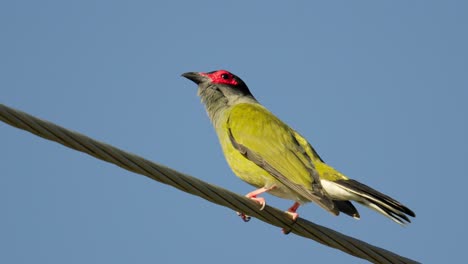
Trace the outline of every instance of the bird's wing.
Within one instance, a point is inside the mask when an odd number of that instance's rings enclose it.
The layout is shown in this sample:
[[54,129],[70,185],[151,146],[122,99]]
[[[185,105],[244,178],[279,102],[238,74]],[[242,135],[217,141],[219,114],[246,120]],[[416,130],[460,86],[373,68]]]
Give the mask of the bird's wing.
[[301,136],[300,134],[295,131],[293,131],[294,138],[295,138],[299,145],[303,148],[306,153],[306,154],[313,162],[313,163],[317,162],[317,160],[323,163],[324,163],[323,159],[322,159],[312,146],[308,143],[306,139]]
[[323,189],[320,183],[320,178],[314,167],[313,163],[306,150],[295,137],[295,132],[261,105],[251,104],[240,104],[233,107],[230,112],[227,122],[227,130],[233,147],[245,157],[266,171],[278,181],[292,191],[309,200],[316,202],[325,209],[336,215],[338,214],[338,210],[333,202]]
[[318,172],[320,179],[325,180],[333,181],[342,180],[346,180],[350,179],[329,165],[325,163],[315,150],[300,134],[293,130],[294,137],[304,150],[306,155],[311,159],[315,169]]
[[[332,181],[339,180],[347,180],[348,178],[337,171],[331,167],[327,165],[311,145],[300,134],[293,130],[293,135],[298,143],[302,148],[307,156],[311,160],[314,165],[315,171],[319,172],[318,173],[320,178]],[[340,201],[334,200],[335,205],[339,211],[344,213],[359,220],[360,216],[357,210],[350,201],[346,201],[344,200]]]

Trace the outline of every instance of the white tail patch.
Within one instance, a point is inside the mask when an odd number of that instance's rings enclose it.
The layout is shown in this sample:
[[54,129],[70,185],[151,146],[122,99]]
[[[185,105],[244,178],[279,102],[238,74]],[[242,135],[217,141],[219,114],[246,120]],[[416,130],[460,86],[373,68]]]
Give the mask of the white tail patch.
[[348,200],[355,201],[384,215],[400,225],[405,226],[406,223],[396,216],[403,214],[401,211],[384,202],[373,196],[350,188],[331,181],[325,180],[321,180],[322,186],[327,193],[335,200]]
[[342,186],[331,181],[325,180],[321,180],[321,183],[324,190],[335,200],[352,200],[360,202],[361,200],[364,201],[361,197],[351,190],[348,189]]

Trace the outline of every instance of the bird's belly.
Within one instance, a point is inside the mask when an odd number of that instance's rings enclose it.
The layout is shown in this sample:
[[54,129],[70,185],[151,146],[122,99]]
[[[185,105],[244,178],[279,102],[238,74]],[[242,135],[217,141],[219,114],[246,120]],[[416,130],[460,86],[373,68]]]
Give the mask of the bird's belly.
[[269,193],[272,195],[285,199],[296,201],[303,203],[310,202],[310,201],[305,199],[301,196],[296,193],[292,192],[291,190],[280,183],[278,181],[278,185],[275,186],[277,187],[268,192]]
[[268,188],[276,186],[271,190],[267,192],[273,195],[285,199],[297,201],[301,201],[304,199],[295,193],[278,181],[265,170],[243,156],[240,152],[233,148],[230,149],[228,145],[225,153],[226,159],[228,163],[235,175],[244,181],[251,185],[255,186],[256,188],[260,188],[264,187]]
[[248,159],[237,150],[228,142],[223,142],[223,138],[220,138],[221,143],[226,160],[228,164],[231,168],[235,175],[245,182],[258,188],[266,187],[267,188],[274,186],[276,187],[271,190],[267,192],[271,194],[277,196],[281,198],[293,200],[298,201],[300,200],[299,196],[286,187],[278,181],[265,170],[257,165],[253,162]]
[[275,179],[264,170],[251,161],[246,158],[238,151],[233,148],[228,147],[228,148],[225,152],[225,157],[234,174],[244,181],[258,188],[265,187],[269,187],[275,183]]

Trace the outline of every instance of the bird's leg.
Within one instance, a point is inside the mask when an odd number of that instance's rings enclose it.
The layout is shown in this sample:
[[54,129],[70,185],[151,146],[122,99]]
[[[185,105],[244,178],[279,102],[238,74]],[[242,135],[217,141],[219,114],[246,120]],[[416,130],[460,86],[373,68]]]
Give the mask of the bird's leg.
[[264,198],[262,197],[257,197],[257,195],[261,194],[268,191],[272,189],[274,187],[268,188],[262,187],[262,188],[255,190],[245,195],[245,197],[249,198],[259,203],[261,206],[260,210],[263,210],[266,204],[266,202]]
[[[275,188],[276,188],[276,186],[273,186],[269,187],[263,187],[253,191],[245,195],[245,197],[249,198],[259,203],[261,206],[260,210],[263,210],[266,204],[266,203],[265,199],[261,197],[257,197],[257,195],[267,192]],[[246,222],[250,221],[251,217],[243,213],[237,212],[237,213],[241,218],[244,222]]]
[[[293,221],[295,222],[299,216],[297,212],[296,212],[300,205],[300,203],[298,202],[296,202],[285,212],[291,216]],[[287,230],[286,231],[283,227],[282,232],[285,234],[289,234],[291,231],[291,229]]]
[[300,203],[299,202],[295,202],[286,212],[287,213],[290,215],[291,215],[292,219],[295,220],[297,219],[299,215],[296,212],[300,205]]

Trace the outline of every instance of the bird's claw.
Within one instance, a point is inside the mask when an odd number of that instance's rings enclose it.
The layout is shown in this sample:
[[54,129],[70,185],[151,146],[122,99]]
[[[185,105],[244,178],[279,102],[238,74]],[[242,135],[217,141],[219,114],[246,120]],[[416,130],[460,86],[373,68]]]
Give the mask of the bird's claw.
[[266,200],[264,198],[260,197],[248,197],[251,199],[255,201],[261,205],[259,206],[261,206],[259,210],[261,211],[265,208],[266,204]]
[[299,214],[295,212],[286,211],[285,213],[286,213],[291,216],[292,220],[295,222],[299,216]]
[[241,219],[245,222],[249,222],[251,219],[251,217],[243,213],[237,212],[237,215],[241,217]]
[[[293,224],[295,224],[295,221],[296,223],[298,217],[299,217],[298,213],[289,211],[286,211],[284,212],[291,216],[292,220],[294,221]],[[293,230],[290,228],[288,229],[282,228],[282,233],[286,235],[290,233]]]
[[[260,197],[252,197],[246,196],[249,198],[255,201],[260,204],[260,211],[264,209],[266,205],[266,202],[264,198]],[[243,213],[237,212],[237,215],[241,217],[241,219],[245,222],[249,222],[251,219],[251,217]]]

